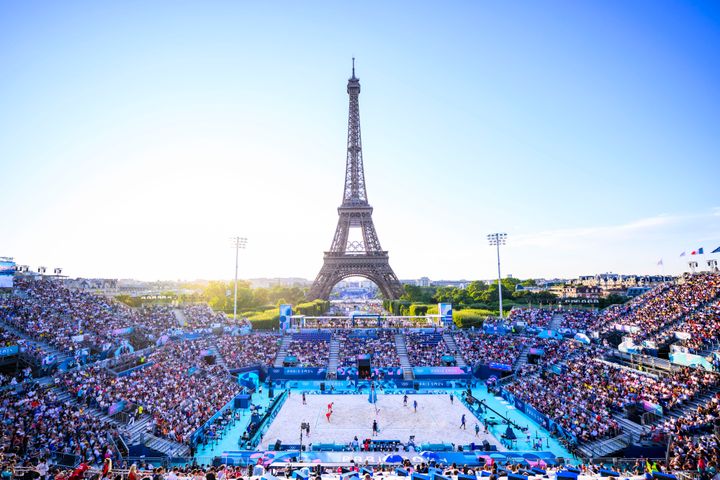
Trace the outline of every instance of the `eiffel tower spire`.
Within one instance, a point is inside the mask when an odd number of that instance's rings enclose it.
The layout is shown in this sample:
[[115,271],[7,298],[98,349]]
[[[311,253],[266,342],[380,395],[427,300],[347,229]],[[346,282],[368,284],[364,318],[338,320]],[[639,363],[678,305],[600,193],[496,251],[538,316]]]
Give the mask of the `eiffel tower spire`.
[[[309,299],[328,298],[333,287],[342,279],[353,276],[365,277],[375,283],[386,298],[393,299],[398,298],[402,293],[402,286],[389,264],[389,256],[387,251],[382,250],[372,219],[373,208],[368,204],[365,182],[360,128],[359,105],[360,83],[355,74],[355,59],[353,58],[352,77],[348,80],[347,89],[349,101],[348,134],[344,191],[342,203],[338,209],[339,218],[331,248],[324,255],[324,263],[308,295]],[[362,240],[349,241],[351,228],[360,229]]]
[[359,103],[360,85],[359,80],[355,75],[355,60],[353,57],[353,63],[352,76],[348,81],[347,90],[349,97],[349,111],[346,167],[345,184],[343,200],[343,205],[358,205],[367,204],[367,196],[364,173],[360,124]]

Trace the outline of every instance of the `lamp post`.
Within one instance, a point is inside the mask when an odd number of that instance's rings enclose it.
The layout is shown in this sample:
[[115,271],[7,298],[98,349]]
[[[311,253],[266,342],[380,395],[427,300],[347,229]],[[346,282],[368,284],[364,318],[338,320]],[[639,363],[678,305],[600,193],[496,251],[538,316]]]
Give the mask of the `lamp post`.
[[507,235],[506,233],[495,233],[487,235],[487,238],[490,246],[496,246],[497,252],[498,276],[498,288],[499,300],[500,318],[503,319],[502,294],[501,274],[500,261],[500,251],[499,249],[500,245],[505,245],[506,241]]
[[238,321],[237,320],[237,296],[238,274],[238,261],[239,249],[245,249],[247,242],[247,238],[237,236],[232,239],[234,246],[236,250],[235,267],[234,295],[234,322]]

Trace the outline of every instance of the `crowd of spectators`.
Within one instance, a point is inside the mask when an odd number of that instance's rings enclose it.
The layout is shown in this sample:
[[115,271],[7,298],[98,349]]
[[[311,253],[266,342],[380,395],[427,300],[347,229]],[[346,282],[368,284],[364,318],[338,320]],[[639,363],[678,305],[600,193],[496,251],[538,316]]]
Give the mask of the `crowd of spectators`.
[[[342,466],[317,463],[311,466],[295,465],[285,462],[269,462],[261,454],[257,460],[246,465],[219,464],[215,466],[193,463],[180,466],[155,466],[150,459],[145,459],[122,470],[108,464],[95,468],[82,464],[75,468],[64,469],[39,462],[29,473],[15,469],[14,478],[33,478],[61,480],[108,479],[125,480],[233,480],[270,478],[287,479],[301,477],[313,480],[340,480],[349,476],[364,480],[379,478],[390,480],[401,480],[417,474],[430,476],[434,473],[447,478],[487,478],[491,480],[503,480],[513,477],[526,477],[532,479],[559,479],[562,471],[570,474],[566,477],[586,480],[609,478],[600,471],[608,465],[598,464],[549,465],[541,459],[530,464],[542,469],[544,473],[527,475],[528,462],[504,461],[492,459],[481,466],[443,462],[432,460],[413,463],[407,459],[401,462],[383,463],[374,466],[367,461],[360,463],[353,460]],[[651,477],[653,472],[670,472],[663,462],[637,459],[612,465],[611,469],[617,471],[621,478],[628,480],[644,480]],[[13,466],[1,465],[2,479],[13,480]],[[398,472],[398,468],[403,470],[402,474]],[[711,478],[703,476],[699,479]]]
[[[93,356],[105,351],[114,351],[125,343],[136,348],[143,348],[154,343],[162,335],[176,331],[181,326],[171,306],[155,305],[133,308],[104,296],[77,289],[66,288],[61,281],[46,278],[39,280],[19,278],[13,295],[0,297],[0,320],[26,333],[29,337],[48,344],[72,356],[87,349]],[[208,331],[214,324],[228,324],[225,314],[214,312],[208,305],[190,305],[182,309],[187,322],[186,329]],[[36,346],[21,343],[22,350],[29,355],[37,357],[39,363],[48,354]],[[14,336],[5,331],[0,331],[0,346],[16,340]],[[247,326],[247,319],[233,323],[238,326]]]
[[507,387],[509,391],[547,415],[574,434],[580,442],[584,442],[602,439],[618,433],[617,424],[612,418],[611,413],[622,411],[626,405],[647,402],[661,407],[665,412],[685,403],[716,384],[717,380],[714,374],[688,368],[664,378],[657,379],[633,370],[597,360],[588,354],[577,358],[566,364],[561,374],[544,371],[538,376],[522,378]]
[[467,332],[457,332],[454,336],[455,343],[468,365],[499,363],[514,366],[525,349],[532,345],[541,341],[536,337],[532,338],[523,336],[509,335],[504,336],[488,334],[480,332],[475,333]]
[[19,337],[8,330],[4,329],[0,326],[0,347],[4,347],[16,345],[18,344]]
[[[700,353],[709,348],[716,349],[720,340],[720,298],[710,303],[704,307],[693,312],[688,315],[674,328],[658,333],[653,339],[659,344],[667,344],[672,343],[686,348],[692,353]],[[678,341],[676,336],[676,332],[681,332],[689,337]]]
[[265,333],[254,333],[249,335],[237,336],[226,335],[216,338],[215,344],[220,354],[224,360],[228,368],[232,369],[246,367],[261,364],[259,365],[269,366],[273,365],[279,349],[280,338],[278,335]]
[[395,367],[400,365],[400,360],[396,350],[395,341],[395,332],[388,330],[376,330],[374,335],[358,334],[339,332],[334,333],[334,338],[340,342],[339,357],[338,367],[353,367],[357,365],[356,360],[359,355],[371,355],[371,363],[373,367]]
[[302,334],[294,334],[288,345],[286,352],[286,356],[297,358],[297,366],[304,367],[322,367],[327,366],[329,356],[330,334],[300,333]]
[[105,411],[113,404],[123,401],[139,406],[153,417],[154,434],[182,443],[188,443],[192,434],[206,421],[238,393],[240,388],[220,365],[207,365],[203,357],[208,354],[209,344],[204,340],[170,343],[149,356],[146,367],[136,370],[125,376],[116,376],[102,367],[93,367],[68,373],[60,378],[60,385],[77,396],[79,400]]
[[560,323],[560,328],[567,328],[579,332],[587,331],[592,327],[596,327],[600,316],[600,313],[594,310],[572,309],[565,309],[560,312],[562,319]]
[[129,307],[101,296],[82,291],[65,288],[59,281],[47,279],[39,280],[17,279],[16,287],[20,294],[0,298],[0,315],[4,321],[23,331],[32,337],[50,344],[60,350],[71,353],[88,345],[97,348],[104,344],[117,344],[117,337],[113,330],[122,329],[141,323],[141,316]]
[[170,307],[165,305],[151,305],[139,308],[137,312],[138,316],[137,321],[137,326],[144,328],[154,338],[168,331],[178,327],[178,321]]
[[696,472],[703,476],[711,472],[717,473],[720,469],[720,442],[717,436],[713,435],[691,436],[679,435],[673,438],[669,454],[669,467],[674,470],[691,471]]
[[60,401],[52,389],[32,384],[24,384],[19,388],[0,390],[0,450],[6,454],[14,454],[20,457],[30,457],[41,458],[60,453],[75,455],[80,459],[92,463],[101,463],[106,455],[112,454],[108,434],[116,433],[111,425],[85,412],[80,408]]
[[202,304],[198,304],[194,305],[187,305],[182,308],[186,323],[185,328],[191,330],[198,330],[211,328],[215,324],[223,325],[228,322],[226,315],[220,312],[213,311],[208,305]]
[[530,327],[547,328],[556,312],[549,309],[541,308],[513,308],[509,314],[508,319],[513,322],[518,321],[523,322]]
[[411,364],[415,366],[443,366],[442,357],[446,355],[453,355],[450,351],[440,333],[428,333],[408,332],[405,334],[407,353]]
[[548,328],[556,315],[560,317],[559,328],[565,328],[580,332],[589,330],[598,326],[598,320],[600,315],[597,311],[591,310],[570,308],[564,309],[534,308],[513,308],[508,316],[509,320],[523,322],[529,327],[542,328]]
[[720,394],[715,394],[709,401],[702,405],[678,418],[668,418],[653,427],[647,436],[669,439],[670,443],[669,452],[669,464],[673,469],[684,470],[692,470],[703,473],[720,467],[720,445],[715,433],[720,426]]
[[653,337],[660,331],[667,327],[673,326],[676,322],[713,299],[720,294],[720,274],[712,273],[702,273],[684,276],[677,284],[665,284],[641,296],[627,304],[619,306],[613,306],[605,310],[598,320],[597,326],[603,331],[607,331],[619,325],[634,327],[638,330],[632,336],[638,341]]

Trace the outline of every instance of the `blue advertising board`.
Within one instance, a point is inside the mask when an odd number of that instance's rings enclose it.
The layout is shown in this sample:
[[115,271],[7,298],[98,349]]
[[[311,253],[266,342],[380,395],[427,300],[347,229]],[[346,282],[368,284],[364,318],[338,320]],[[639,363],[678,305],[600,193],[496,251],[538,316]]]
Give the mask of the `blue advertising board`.
[[492,362],[491,361],[488,365],[489,368],[493,370],[503,371],[508,372],[512,371],[512,366],[507,364]]
[[441,321],[444,326],[449,327],[453,325],[452,310],[452,304],[446,303],[438,303],[438,312]]
[[540,425],[548,431],[557,430],[562,435],[570,439],[575,442],[577,442],[577,437],[569,431],[565,430],[562,426],[555,422],[547,416],[543,414],[527,403],[519,400],[511,393],[501,388],[501,396],[510,403],[514,405],[517,410],[525,414],[536,423]]
[[19,349],[18,345],[14,345],[10,346],[0,347],[0,357],[12,356],[18,354]]
[[292,306],[287,304],[281,304],[279,308],[279,322],[280,330],[288,330],[291,326],[291,322],[292,310]]
[[471,367],[466,367],[451,366],[447,367],[413,367],[413,372],[416,379],[447,379],[466,378],[470,376],[471,372]]
[[327,370],[325,367],[284,367],[280,368],[268,368],[268,376],[272,379],[282,379],[305,380],[322,380],[326,378]]
[[12,288],[16,266],[15,262],[11,259],[6,257],[0,257],[0,288]]
[[[371,367],[370,371],[371,375],[375,378],[399,379],[403,378],[403,372],[402,367]],[[357,379],[359,374],[357,367],[337,367],[337,379],[347,379],[345,378]]]

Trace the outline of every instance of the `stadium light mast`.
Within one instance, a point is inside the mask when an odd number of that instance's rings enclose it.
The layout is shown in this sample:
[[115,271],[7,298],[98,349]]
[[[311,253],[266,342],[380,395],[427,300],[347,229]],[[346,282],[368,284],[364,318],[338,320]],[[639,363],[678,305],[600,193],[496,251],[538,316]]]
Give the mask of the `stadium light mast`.
[[496,246],[497,252],[498,276],[498,288],[499,300],[500,318],[503,319],[502,294],[501,274],[500,259],[500,245],[505,245],[506,243],[507,233],[494,233],[487,235],[487,238],[490,246]]
[[234,295],[234,321],[237,322],[237,299],[238,277],[238,263],[239,249],[245,249],[247,242],[247,237],[241,237],[237,236],[232,239],[234,246],[236,250],[235,267]]

